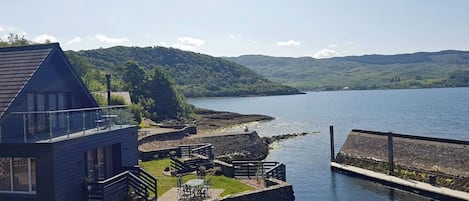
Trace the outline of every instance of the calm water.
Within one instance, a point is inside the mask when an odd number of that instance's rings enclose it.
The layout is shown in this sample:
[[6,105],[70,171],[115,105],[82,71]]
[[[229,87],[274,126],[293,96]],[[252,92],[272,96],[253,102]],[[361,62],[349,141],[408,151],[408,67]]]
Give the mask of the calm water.
[[260,97],[191,99],[188,101],[199,107],[223,111],[229,111],[247,114],[263,114],[275,117],[275,121],[247,125],[252,130],[256,130],[262,136],[276,135],[289,133],[310,132],[318,131],[318,133],[283,141],[276,144],[266,160],[281,161],[287,165],[287,181],[294,185],[296,199],[300,201],[317,200],[430,200],[426,198],[398,190],[390,189],[384,186],[363,180],[331,172],[329,168],[329,126],[334,124],[336,139],[336,153],[340,148],[351,129],[358,129],[380,131],[445,138],[464,140],[469,141],[469,88],[452,88],[448,89],[385,90],[366,91],[312,92],[305,95]]

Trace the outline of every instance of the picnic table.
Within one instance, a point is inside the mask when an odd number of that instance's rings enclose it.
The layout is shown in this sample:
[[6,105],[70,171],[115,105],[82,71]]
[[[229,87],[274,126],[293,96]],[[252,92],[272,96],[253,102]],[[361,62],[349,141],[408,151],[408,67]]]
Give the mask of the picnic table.
[[181,188],[183,189],[180,192],[180,198],[182,198],[182,200],[200,200],[200,198],[204,198],[209,197],[209,186],[207,182],[203,179],[190,179],[192,180],[188,180]]

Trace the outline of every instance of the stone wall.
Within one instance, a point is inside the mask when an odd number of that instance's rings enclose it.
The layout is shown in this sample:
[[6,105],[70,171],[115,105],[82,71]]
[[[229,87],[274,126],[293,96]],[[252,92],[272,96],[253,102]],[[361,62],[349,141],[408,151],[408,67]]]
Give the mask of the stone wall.
[[139,159],[143,161],[149,161],[157,159],[167,158],[170,156],[170,152],[173,151],[176,153],[176,156],[180,156],[181,154],[181,150],[177,147],[173,147],[175,148],[155,149],[157,150],[147,151],[139,151]]
[[[152,157],[156,154],[163,156],[167,149],[175,149],[178,145],[187,144],[202,144],[207,143],[212,144],[214,148],[213,151],[215,158],[229,162],[232,160],[261,160],[268,156],[268,147],[258,135],[257,132],[242,132],[240,133],[234,133],[228,134],[199,137],[184,138],[183,140],[166,140],[154,137],[144,139],[147,144],[152,141],[159,141],[158,143],[171,144],[171,147],[162,149],[156,144],[154,144],[154,149],[139,149],[140,160],[153,160]],[[143,142],[138,143],[143,145]]]
[[[430,171],[436,171],[455,176],[465,177],[469,177],[469,141],[466,145],[464,142],[459,143],[449,140],[434,140],[431,138],[424,138],[394,134],[393,140],[394,158],[394,164]],[[337,156],[337,162],[341,162],[345,156],[358,159],[367,159],[377,161],[388,162],[387,143],[387,133],[371,132],[367,131],[353,130],[348,136],[346,141]]]
[[143,137],[139,138],[139,145],[150,142],[155,141],[173,140],[177,140],[182,139],[186,136],[190,134],[189,131],[192,131],[193,128],[191,127],[185,127],[171,132],[155,134],[151,135],[147,135]]
[[214,154],[216,158],[222,160],[226,161],[237,160],[263,160],[268,154],[268,147],[258,135],[256,131],[252,132],[247,132],[230,134],[204,137],[194,139],[195,143],[209,143],[213,145],[214,149]]
[[[394,171],[391,173],[396,176],[424,182],[429,182],[431,177],[436,176],[436,184],[453,189],[469,192],[469,153],[469,142],[425,137],[413,136],[397,134],[393,134],[393,145]],[[388,133],[356,130],[351,131],[335,160],[336,162],[384,173],[388,173]]]
[[282,181],[274,179],[267,179],[266,183],[269,182],[273,185],[264,189],[249,191],[237,194],[227,196],[227,197],[217,199],[213,199],[213,201],[294,201],[295,199],[292,185]]

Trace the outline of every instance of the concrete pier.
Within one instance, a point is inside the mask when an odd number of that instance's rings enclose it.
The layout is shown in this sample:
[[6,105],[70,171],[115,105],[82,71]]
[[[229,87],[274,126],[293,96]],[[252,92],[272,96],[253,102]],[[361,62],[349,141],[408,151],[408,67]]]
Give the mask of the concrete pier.
[[343,171],[354,174],[384,183],[396,187],[406,190],[411,190],[415,192],[415,190],[424,192],[421,194],[428,194],[439,195],[445,197],[442,199],[463,200],[469,200],[469,193],[461,191],[458,191],[443,187],[434,186],[427,183],[410,180],[372,171],[352,166],[345,165],[333,162],[330,163],[332,169]]

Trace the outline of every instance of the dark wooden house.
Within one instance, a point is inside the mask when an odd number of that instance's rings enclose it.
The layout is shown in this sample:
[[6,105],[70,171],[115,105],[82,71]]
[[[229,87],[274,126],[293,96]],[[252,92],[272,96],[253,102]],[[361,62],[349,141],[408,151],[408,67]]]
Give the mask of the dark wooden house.
[[[99,107],[57,43],[40,45],[0,48],[0,201],[14,201],[44,201],[122,200],[129,196],[139,196],[144,199],[148,199],[150,190],[156,192],[156,179],[138,167],[137,128],[125,120],[122,111],[125,107],[117,106]],[[133,189],[132,194],[128,195],[129,189]]]

